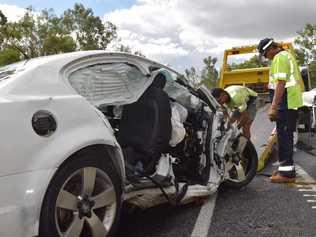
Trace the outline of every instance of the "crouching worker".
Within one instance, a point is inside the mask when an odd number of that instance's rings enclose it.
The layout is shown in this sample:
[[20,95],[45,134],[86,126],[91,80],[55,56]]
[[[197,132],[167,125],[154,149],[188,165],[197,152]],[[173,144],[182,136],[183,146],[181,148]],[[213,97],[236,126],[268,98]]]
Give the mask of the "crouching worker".
[[211,93],[220,104],[224,106],[225,105],[228,109],[232,111],[231,113],[230,120],[231,123],[237,121],[239,127],[242,127],[243,135],[250,139],[251,135],[250,131],[252,122],[255,118],[257,110],[256,105],[257,93],[254,91],[246,87],[237,85],[232,85],[224,89],[220,88],[214,88]]

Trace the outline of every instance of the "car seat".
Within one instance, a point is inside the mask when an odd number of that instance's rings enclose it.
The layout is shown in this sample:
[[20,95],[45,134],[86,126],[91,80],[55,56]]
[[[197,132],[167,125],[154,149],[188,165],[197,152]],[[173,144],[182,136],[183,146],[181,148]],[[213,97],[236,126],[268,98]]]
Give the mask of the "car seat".
[[145,173],[150,174],[155,171],[155,166],[162,153],[168,152],[169,148],[169,142],[171,135],[171,109],[168,94],[163,89],[166,83],[166,79],[163,74],[159,74],[154,78],[153,82],[140,98],[139,100],[134,103],[124,106],[118,134],[118,140],[122,148],[127,164],[131,165],[135,165],[140,161],[143,167]]

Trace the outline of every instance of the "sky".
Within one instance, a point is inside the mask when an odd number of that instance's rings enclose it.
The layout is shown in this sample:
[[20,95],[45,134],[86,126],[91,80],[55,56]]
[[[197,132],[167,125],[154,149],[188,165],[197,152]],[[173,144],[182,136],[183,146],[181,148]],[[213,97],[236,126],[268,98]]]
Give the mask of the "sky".
[[23,8],[31,5],[38,11],[47,8],[53,8],[58,15],[65,10],[73,7],[75,2],[80,2],[85,6],[93,9],[94,13],[105,21],[110,21],[118,27],[118,34],[121,43],[130,47],[135,51],[141,51],[146,57],[168,65],[181,72],[192,66],[202,69],[202,61],[204,57],[210,56],[218,58],[217,68],[220,66],[224,49],[250,44],[255,44],[264,37],[271,37],[278,41],[292,41],[298,31],[303,29],[306,23],[316,23],[316,0],[201,0],[86,0],[82,1],[70,0],[61,1],[57,0],[0,0],[0,8],[11,21],[23,14]]

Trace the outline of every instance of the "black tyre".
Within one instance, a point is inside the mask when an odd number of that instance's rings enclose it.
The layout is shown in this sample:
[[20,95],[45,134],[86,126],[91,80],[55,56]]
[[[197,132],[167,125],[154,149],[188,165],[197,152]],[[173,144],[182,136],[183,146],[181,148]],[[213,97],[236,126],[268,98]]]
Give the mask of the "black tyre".
[[71,236],[97,237],[114,236],[119,220],[121,205],[121,197],[122,193],[121,186],[121,181],[109,157],[101,156],[99,152],[92,150],[82,150],[75,154],[72,158],[59,168],[52,180],[46,192],[41,211],[39,234],[44,237]]
[[225,180],[222,184],[222,186],[235,189],[238,189],[247,185],[253,179],[256,174],[258,163],[258,158],[257,153],[254,146],[251,141],[248,141],[246,146],[242,154],[239,155],[240,163],[242,167],[242,169],[244,173],[244,177],[240,179],[240,175],[238,175],[237,166],[233,166],[229,171],[229,178]]

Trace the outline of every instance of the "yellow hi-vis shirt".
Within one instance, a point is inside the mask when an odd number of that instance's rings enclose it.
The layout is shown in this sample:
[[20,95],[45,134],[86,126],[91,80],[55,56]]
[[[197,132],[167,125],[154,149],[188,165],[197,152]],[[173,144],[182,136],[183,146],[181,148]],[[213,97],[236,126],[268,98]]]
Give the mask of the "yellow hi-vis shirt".
[[257,97],[257,93],[254,91],[246,87],[238,85],[233,85],[225,88],[225,91],[227,91],[231,98],[231,102],[227,105],[230,109],[237,108],[238,108],[241,113],[247,109],[247,102],[249,101],[249,97],[252,96]]
[[286,99],[287,109],[297,109],[303,105],[302,94],[301,82],[302,80],[298,66],[295,59],[292,54],[284,50],[275,55],[272,62],[270,69],[269,82],[269,89],[275,90],[277,81],[282,80],[286,81],[285,87],[286,89],[287,97]]

